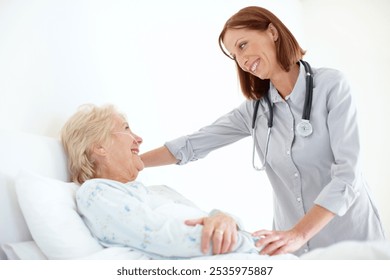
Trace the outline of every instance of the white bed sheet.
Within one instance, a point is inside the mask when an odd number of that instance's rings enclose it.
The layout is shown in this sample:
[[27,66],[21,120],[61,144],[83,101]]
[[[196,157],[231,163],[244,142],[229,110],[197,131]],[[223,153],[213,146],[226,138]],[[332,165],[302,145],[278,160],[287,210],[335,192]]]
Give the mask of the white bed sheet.
[[[2,245],[3,249],[10,260],[47,260],[47,258],[34,241],[26,241],[28,242],[11,243]],[[150,260],[150,258],[141,252],[135,251],[127,247],[108,247],[110,248],[105,248],[97,252],[82,258],[78,258],[78,260]],[[192,258],[194,260],[271,260],[269,259],[276,260],[295,260],[299,258],[291,254],[282,255],[273,257],[257,255],[258,254],[232,253],[227,254]]]
[[[317,249],[298,257],[292,254],[288,254],[275,256],[265,256],[253,254],[237,253],[232,253],[220,255],[208,256],[192,258],[192,260],[390,260],[390,241],[374,241],[368,242],[346,241],[335,244],[326,248]],[[26,241],[28,242],[13,243],[2,245],[9,259],[20,260],[46,260],[47,258],[38,247],[34,241]],[[100,251],[79,259],[80,260],[150,260],[150,258],[144,254],[133,250],[127,247],[112,247],[105,248]]]

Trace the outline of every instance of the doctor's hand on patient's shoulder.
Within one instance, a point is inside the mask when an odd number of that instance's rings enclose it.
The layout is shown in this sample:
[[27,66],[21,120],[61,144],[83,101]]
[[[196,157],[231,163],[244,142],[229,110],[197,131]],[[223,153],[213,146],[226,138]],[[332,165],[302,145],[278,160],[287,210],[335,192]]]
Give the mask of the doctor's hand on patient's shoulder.
[[198,219],[188,220],[185,223],[190,226],[201,225],[203,226],[202,234],[201,249],[203,253],[209,252],[210,247],[210,243],[212,243],[212,254],[221,254],[231,252],[234,248],[237,242],[237,225],[235,220],[231,216],[219,211],[214,214],[207,217],[203,217]]
[[292,253],[296,251],[302,247],[307,241],[302,234],[295,230],[283,231],[260,230],[253,233],[252,235],[260,239],[256,242],[256,247],[263,247],[259,254],[266,255],[274,255]]

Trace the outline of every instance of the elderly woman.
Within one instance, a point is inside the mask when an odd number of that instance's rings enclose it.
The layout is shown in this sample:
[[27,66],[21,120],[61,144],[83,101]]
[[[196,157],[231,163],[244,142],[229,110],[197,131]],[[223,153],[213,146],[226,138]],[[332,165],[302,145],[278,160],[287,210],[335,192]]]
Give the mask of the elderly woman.
[[[139,172],[143,170],[144,165],[138,154],[142,138],[132,132],[124,115],[118,112],[112,105],[108,105],[100,107],[92,105],[83,105],[65,124],[61,133],[61,139],[68,158],[68,164],[72,180],[81,185],[77,193],[76,198],[79,211],[91,232],[103,246],[127,246],[145,253],[153,258],[184,258],[201,256],[207,254],[233,251],[237,252],[258,253],[251,235],[242,231],[237,232],[237,226],[232,217],[217,210],[207,213],[199,209],[191,202],[173,190],[165,186],[158,186],[146,187],[140,182],[136,180]],[[217,219],[219,229],[209,228]],[[228,234],[220,231],[222,227]]]

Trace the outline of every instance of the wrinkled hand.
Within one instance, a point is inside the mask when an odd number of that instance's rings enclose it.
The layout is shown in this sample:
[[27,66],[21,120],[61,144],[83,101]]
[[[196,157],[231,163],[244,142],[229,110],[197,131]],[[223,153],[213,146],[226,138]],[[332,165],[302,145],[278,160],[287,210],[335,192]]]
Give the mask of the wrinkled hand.
[[259,247],[263,246],[262,251],[261,249],[260,254],[274,255],[291,253],[296,251],[304,245],[306,241],[304,237],[298,232],[293,230],[285,231],[279,231],[261,230],[253,233],[252,235],[260,239],[256,242],[256,246]]
[[189,220],[185,221],[186,225],[192,226],[199,225],[203,225],[201,244],[201,249],[203,253],[209,252],[210,246],[210,242],[212,242],[212,254],[221,254],[226,253],[232,251],[237,242],[237,227],[236,223],[234,219],[228,215],[222,212],[218,212],[218,213],[209,217],[205,217],[197,219]]

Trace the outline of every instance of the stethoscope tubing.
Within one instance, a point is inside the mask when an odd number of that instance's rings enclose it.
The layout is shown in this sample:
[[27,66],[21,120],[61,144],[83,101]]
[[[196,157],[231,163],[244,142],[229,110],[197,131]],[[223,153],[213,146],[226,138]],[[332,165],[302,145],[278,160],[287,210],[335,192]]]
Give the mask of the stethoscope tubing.
[[305,100],[303,112],[302,117],[303,120],[310,120],[310,117],[312,105],[313,87],[313,76],[311,68],[309,64],[310,63],[304,62],[306,61],[301,60],[301,62],[305,68],[306,74],[306,90],[307,92],[305,96]]
[[[301,122],[297,126],[298,134],[300,132],[298,128],[304,127],[303,130],[309,128],[310,132],[308,133],[304,133],[304,130],[301,134],[302,137],[306,137],[312,133],[312,128],[310,122],[310,118],[312,103],[314,82],[313,81],[313,73],[309,63],[302,60],[299,61],[303,64],[306,74],[306,90],[305,99]],[[267,103],[269,110],[269,116],[267,124],[268,126],[267,132],[266,143],[264,154],[264,158],[261,167],[259,167],[255,164],[256,144],[256,137],[255,133],[256,129],[256,122],[259,104],[261,99],[256,100],[254,110],[252,121],[252,131],[253,143],[252,160],[252,164],[253,168],[257,171],[261,171],[266,169],[268,151],[270,138],[271,134],[271,130],[273,125],[273,106],[267,93],[264,97]]]

